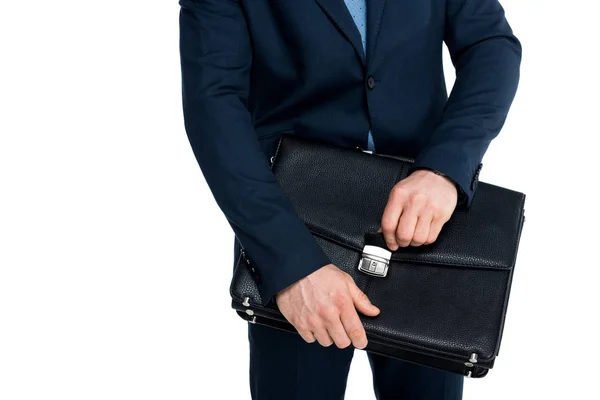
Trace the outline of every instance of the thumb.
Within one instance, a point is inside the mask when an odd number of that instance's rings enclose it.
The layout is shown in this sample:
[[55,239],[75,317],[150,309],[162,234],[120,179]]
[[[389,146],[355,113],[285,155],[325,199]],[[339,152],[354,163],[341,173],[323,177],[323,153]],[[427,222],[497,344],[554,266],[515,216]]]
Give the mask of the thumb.
[[354,304],[357,310],[361,313],[368,316],[377,316],[380,312],[379,308],[373,305],[368,298],[366,294],[362,291],[358,287],[353,280],[349,285],[350,293]]

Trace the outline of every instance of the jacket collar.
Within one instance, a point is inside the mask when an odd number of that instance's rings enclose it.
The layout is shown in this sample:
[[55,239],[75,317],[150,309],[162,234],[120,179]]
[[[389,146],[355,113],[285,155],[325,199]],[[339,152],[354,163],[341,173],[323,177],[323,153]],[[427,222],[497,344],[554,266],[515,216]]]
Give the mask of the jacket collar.
[[364,67],[373,57],[377,38],[380,31],[380,25],[386,0],[367,0],[367,45],[367,54],[364,53],[360,34],[357,28],[352,17],[343,0],[315,0],[326,14],[330,17],[331,21],[339,28],[344,36],[351,42]]

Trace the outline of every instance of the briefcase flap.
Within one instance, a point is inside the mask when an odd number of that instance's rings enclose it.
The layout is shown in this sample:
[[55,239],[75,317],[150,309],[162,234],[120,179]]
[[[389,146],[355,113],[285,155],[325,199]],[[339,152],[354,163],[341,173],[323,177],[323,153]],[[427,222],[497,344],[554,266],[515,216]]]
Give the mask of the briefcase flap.
[[[329,146],[323,143],[312,145],[302,138],[287,135],[282,138],[274,159],[273,171],[284,192],[288,195],[297,213],[314,235],[360,252],[363,248],[365,232],[375,232],[380,226],[383,213],[391,191],[396,183],[406,177],[411,164],[410,160],[363,152],[359,150]],[[519,234],[522,224],[525,194],[489,184],[480,181],[469,210],[458,207],[443,228],[437,240],[431,245],[401,248],[393,253],[392,260],[470,268],[511,269],[515,263]]]

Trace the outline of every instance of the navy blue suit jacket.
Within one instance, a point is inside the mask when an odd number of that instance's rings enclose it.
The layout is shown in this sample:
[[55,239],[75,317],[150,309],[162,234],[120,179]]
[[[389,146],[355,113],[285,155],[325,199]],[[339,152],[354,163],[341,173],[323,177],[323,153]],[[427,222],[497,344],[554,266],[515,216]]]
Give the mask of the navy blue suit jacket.
[[[513,34],[498,0],[367,0],[367,52],[363,51],[360,35],[343,0],[180,0],[180,50],[185,128],[195,156],[218,205],[228,220],[239,242],[258,269],[259,287],[265,304],[275,293],[330,262],[297,215],[270,170],[269,159],[281,134],[287,132],[351,148],[367,148],[367,132],[371,129],[377,152],[408,156],[416,159],[414,168],[429,168],[442,172],[455,181],[467,197],[461,206],[468,207],[473,197],[482,158],[490,142],[501,130],[517,88],[521,56],[521,44]],[[445,85],[442,62],[442,46],[445,41],[458,76],[449,98]]]

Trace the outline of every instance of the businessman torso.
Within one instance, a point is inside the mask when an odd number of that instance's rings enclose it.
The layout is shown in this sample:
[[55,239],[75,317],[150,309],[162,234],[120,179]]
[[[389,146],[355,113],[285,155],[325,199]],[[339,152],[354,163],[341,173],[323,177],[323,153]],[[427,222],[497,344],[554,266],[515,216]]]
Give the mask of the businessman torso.
[[288,1],[247,0],[242,2],[252,43],[252,62],[248,106],[253,116],[257,134],[267,155],[272,153],[280,132],[292,130],[299,135],[313,137],[343,146],[367,148],[367,133],[370,128],[378,148],[384,152],[415,156],[439,122],[447,97],[442,65],[442,47],[444,36],[445,0],[422,1],[418,2],[376,0],[367,2],[367,50],[364,54],[359,32],[342,0]]
[[[367,0],[366,55],[363,49],[360,32],[343,0],[180,0],[180,44],[185,125],[192,148],[214,196],[230,223],[238,240],[258,267],[262,279],[259,287],[264,302],[268,302],[276,292],[330,262],[295,212],[270,171],[267,160],[274,154],[281,133],[288,132],[350,148],[368,148],[368,131],[372,132],[377,152],[415,157],[414,169],[425,168],[441,172],[455,182],[468,205],[473,197],[482,158],[490,142],[500,131],[516,91],[521,57],[521,47],[504,16],[504,11],[498,0]],[[449,98],[445,86],[442,61],[443,42],[447,45],[456,70],[456,80]]]

